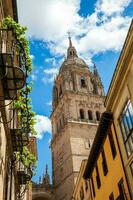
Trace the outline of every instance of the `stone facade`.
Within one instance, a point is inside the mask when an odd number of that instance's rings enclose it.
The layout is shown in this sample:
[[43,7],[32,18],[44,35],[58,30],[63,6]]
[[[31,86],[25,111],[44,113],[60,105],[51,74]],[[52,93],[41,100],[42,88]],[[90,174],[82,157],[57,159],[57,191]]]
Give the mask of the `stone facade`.
[[[27,130],[22,129],[21,123],[22,115],[20,117],[18,114],[18,109],[14,109],[14,100],[16,100],[16,96],[18,95],[17,91],[23,87],[25,83],[26,73],[22,70],[25,68],[24,63],[22,66],[21,60],[19,56],[21,56],[19,51],[16,51],[16,45],[20,47],[14,35],[12,30],[1,30],[1,23],[3,19],[8,16],[12,17],[18,23],[17,10],[17,0],[0,0],[0,61],[0,200],[18,200],[16,199],[31,200],[32,198],[32,189],[30,184],[27,183],[31,180],[32,172],[32,166],[30,165],[27,167],[17,155],[16,157],[16,152],[21,153],[24,146],[26,146],[35,157],[37,157],[36,144],[36,138],[31,136]],[[20,67],[23,66],[23,69]]]
[[55,196],[56,199],[61,200],[70,200],[79,171],[82,160],[87,159],[98,125],[101,113],[104,111],[104,93],[103,86],[95,65],[92,73],[85,62],[85,61],[78,57],[75,47],[73,47],[70,36],[69,38],[69,46],[67,52],[67,57],[63,63],[60,69],[58,76],[56,77],[53,89],[53,111],[51,116],[52,128],[52,132],[53,136],[51,144],[52,155],[53,169],[53,181]]
[[[5,105],[9,103],[9,101],[3,101],[3,90],[1,78],[0,79],[0,200],[7,200],[7,196],[9,197],[10,195],[11,199],[15,199],[15,194],[14,179],[15,174],[14,173],[14,169],[11,174],[11,169],[10,164],[11,166],[11,161],[9,158],[11,152],[10,145],[9,128],[10,125],[11,127],[11,123],[7,123],[7,122],[11,116],[10,115],[10,110],[11,106],[10,105],[5,107]],[[3,18],[10,15],[13,18],[17,21],[17,14],[16,5],[16,1],[6,0],[5,1],[1,0],[0,1],[0,25]],[[12,185],[12,187],[8,187]]]

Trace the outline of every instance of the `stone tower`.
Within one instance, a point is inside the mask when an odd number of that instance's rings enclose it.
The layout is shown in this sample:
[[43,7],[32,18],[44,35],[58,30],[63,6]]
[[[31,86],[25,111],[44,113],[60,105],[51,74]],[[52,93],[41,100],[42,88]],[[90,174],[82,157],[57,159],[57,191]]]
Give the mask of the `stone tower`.
[[88,158],[89,153],[97,128],[101,113],[104,111],[104,91],[102,83],[95,65],[92,73],[85,62],[85,61],[78,57],[75,47],[72,44],[71,38],[69,36],[69,46],[67,50],[67,57],[62,64],[58,74],[55,80],[53,88],[53,102],[52,100],[53,111],[51,115],[52,129],[52,140],[51,145],[52,155],[53,177],[53,183],[55,195],[55,199],[60,200],[70,200],[73,192],[74,185],[80,169],[81,161]]

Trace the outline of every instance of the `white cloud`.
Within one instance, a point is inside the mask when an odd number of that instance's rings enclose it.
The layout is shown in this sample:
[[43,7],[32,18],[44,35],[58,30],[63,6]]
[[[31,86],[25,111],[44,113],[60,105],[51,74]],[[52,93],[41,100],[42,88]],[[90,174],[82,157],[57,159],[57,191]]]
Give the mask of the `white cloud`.
[[54,79],[58,73],[58,71],[59,69],[55,67],[50,68],[46,69],[42,72],[44,72],[44,76],[42,80],[44,83],[51,83],[55,80]]
[[46,103],[46,105],[51,106],[52,106],[52,101],[50,101]]
[[44,134],[47,132],[51,134],[51,123],[50,119],[46,116],[42,115],[36,115],[35,118],[37,123],[35,125],[35,129],[37,132],[37,138],[42,139]]
[[125,7],[127,7],[131,1],[132,0],[116,0],[118,1],[114,0],[98,0],[96,4],[96,9],[98,13],[99,11],[104,13],[105,15],[110,16],[115,13],[122,13],[124,11]]
[[[66,50],[68,45],[67,32],[70,31],[72,35],[74,45],[75,45],[78,52],[89,64],[93,55],[101,52],[109,50],[116,51],[120,50],[124,41],[132,17],[124,16],[123,13],[124,9],[131,3],[131,0],[97,0],[94,12],[86,17],[79,16],[80,4],[81,0],[37,0],[19,0],[18,3],[20,22],[25,25],[29,27],[29,35],[38,39],[42,39],[46,42],[48,47],[53,55],[54,56],[62,55],[66,54]],[[54,75],[55,73],[51,71],[45,71],[44,73],[51,76],[42,81],[47,82],[53,81]],[[56,57],[46,61],[48,62],[53,62],[52,64],[57,67]]]
[[31,74],[31,77],[32,81],[36,81],[37,79],[37,75],[33,74]]
[[36,57],[32,54],[31,53],[30,57],[33,61],[35,58]]

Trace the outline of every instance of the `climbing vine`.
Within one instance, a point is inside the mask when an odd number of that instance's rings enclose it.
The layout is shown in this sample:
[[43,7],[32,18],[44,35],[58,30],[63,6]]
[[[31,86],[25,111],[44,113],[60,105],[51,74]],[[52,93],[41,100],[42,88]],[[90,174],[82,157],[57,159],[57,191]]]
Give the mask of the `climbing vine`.
[[[17,110],[19,125],[23,133],[21,134],[30,134],[35,135],[36,133],[34,126],[36,122],[35,119],[35,114],[32,110],[31,99],[29,96],[29,94],[32,90],[32,85],[31,81],[30,83],[27,82],[28,76],[32,71],[32,63],[30,55],[29,42],[26,37],[25,35],[27,28],[22,26],[18,23],[14,21],[11,17],[7,17],[3,19],[1,27],[4,29],[11,30],[12,30],[14,35],[15,35],[17,41],[16,50],[19,55],[20,49],[21,48],[23,49],[25,58],[26,78],[26,84],[24,88],[18,91],[18,97],[16,101],[14,101],[14,109],[16,109]],[[36,164],[36,159],[34,155],[29,151],[27,147],[23,147],[22,152],[17,152],[17,156],[23,163],[28,168],[32,166],[32,170],[33,170]]]
[[29,42],[26,37],[25,35],[27,28],[22,26],[18,23],[13,20],[9,15],[8,17],[7,17],[3,19],[1,27],[4,29],[12,30],[15,35],[16,39],[20,42],[17,44],[17,48],[19,52],[21,46],[24,49],[25,53],[26,64],[26,68],[29,74],[30,73],[32,72],[32,62],[30,56]]

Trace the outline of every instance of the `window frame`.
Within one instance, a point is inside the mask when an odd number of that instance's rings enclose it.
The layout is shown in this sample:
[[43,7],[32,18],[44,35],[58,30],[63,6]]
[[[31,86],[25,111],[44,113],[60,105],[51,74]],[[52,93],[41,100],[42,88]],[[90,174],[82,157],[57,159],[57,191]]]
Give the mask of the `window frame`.
[[80,80],[81,89],[82,88],[86,88],[87,87],[86,82],[86,81],[85,77],[81,77]]
[[91,178],[91,183],[93,194],[94,198],[96,195],[95,188],[93,179],[93,175]]
[[88,110],[88,120],[91,121],[93,120],[93,114],[91,110]]
[[99,121],[100,121],[100,112],[98,111],[96,111],[96,120]]
[[101,186],[101,182],[98,168],[98,165],[96,163],[96,176],[97,188],[99,189]]
[[127,199],[125,191],[123,178],[122,177],[118,183],[119,194],[119,198],[122,200],[126,200]]
[[108,167],[106,158],[105,153],[103,148],[101,152],[102,158],[102,164],[103,172],[104,176],[106,176],[108,172]]
[[117,154],[116,148],[113,136],[111,128],[108,130],[108,137],[110,145],[112,156],[114,160]]
[[80,200],[83,200],[85,196],[84,194],[84,190],[82,185],[81,187],[80,192]]
[[84,120],[85,118],[85,113],[83,109],[82,108],[79,110],[80,116],[80,120]]
[[133,142],[133,106],[130,100],[127,100],[125,104],[120,115],[118,120],[119,122],[120,128],[122,135],[124,145],[127,157],[128,158],[132,155],[133,151],[133,146],[132,148]]
[[114,200],[114,196],[113,191],[109,196],[109,200]]

